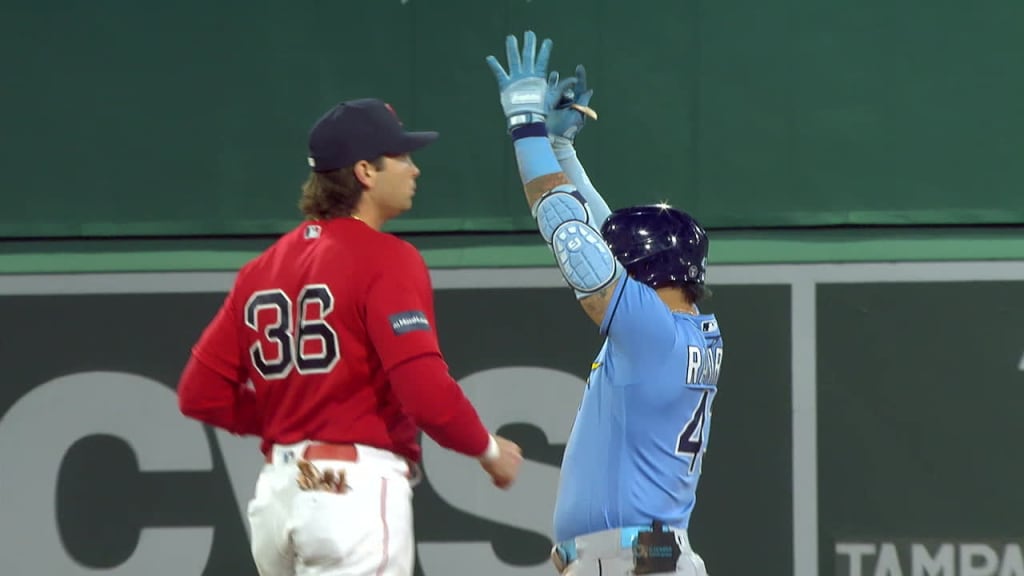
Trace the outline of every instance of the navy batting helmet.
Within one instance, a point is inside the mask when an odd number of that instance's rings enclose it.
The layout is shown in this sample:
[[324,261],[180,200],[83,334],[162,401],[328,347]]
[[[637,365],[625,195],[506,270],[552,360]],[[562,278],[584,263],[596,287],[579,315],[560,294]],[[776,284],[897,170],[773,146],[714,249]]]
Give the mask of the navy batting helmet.
[[701,284],[705,282],[706,264],[709,242],[706,232],[691,216],[664,204],[627,207],[613,212],[602,225],[601,233],[610,250],[634,279],[655,288],[668,285]]

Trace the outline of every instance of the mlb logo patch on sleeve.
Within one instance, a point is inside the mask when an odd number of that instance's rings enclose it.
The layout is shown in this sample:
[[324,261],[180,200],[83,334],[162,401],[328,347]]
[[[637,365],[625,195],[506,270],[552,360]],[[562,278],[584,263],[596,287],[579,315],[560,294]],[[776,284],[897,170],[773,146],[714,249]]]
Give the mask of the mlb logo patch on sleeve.
[[389,318],[393,331],[397,335],[401,335],[410,332],[419,330],[430,331],[430,324],[423,312],[412,310],[390,315]]

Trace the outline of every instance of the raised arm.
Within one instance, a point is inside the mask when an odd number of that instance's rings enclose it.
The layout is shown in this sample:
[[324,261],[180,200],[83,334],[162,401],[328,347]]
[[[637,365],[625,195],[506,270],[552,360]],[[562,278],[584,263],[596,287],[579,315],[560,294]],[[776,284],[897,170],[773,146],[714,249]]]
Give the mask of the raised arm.
[[[524,36],[524,44],[521,54],[515,35],[506,37],[508,71],[492,56],[487,56],[487,62],[498,81],[501,105],[507,121],[507,130],[513,141],[517,163],[528,205],[542,235],[551,248],[557,265],[586,313],[597,325],[601,325],[616,285],[624,271],[601,238],[600,227],[608,213],[607,205],[591,184],[587,193],[577,187],[562,168],[549,140],[546,121],[564,91],[556,77],[546,80],[552,42],[548,39],[543,40],[538,53],[535,33],[527,31]],[[567,79],[566,86],[576,85]]]
[[608,205],[595,188],[583,166],[574,147],[575,139],[586,124],[587,118],[597,120],[597,113],[589,106],[594,90],[589,88],[585,67],[578,64],[574,75],[560,81],[558,72],[553,71],[549,73],[548,88],[545,102],[547,111],[546,126],[549,140],[560,167],[570,181],[583,196],[587,200],[595,226],[599,230],[610,213]]

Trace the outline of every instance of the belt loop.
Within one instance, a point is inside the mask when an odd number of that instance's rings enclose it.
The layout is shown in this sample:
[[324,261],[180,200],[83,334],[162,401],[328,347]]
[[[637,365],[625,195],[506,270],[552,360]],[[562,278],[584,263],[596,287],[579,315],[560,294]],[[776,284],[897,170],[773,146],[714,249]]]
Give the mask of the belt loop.
[[406,458],[405,460],[408,470],[407,476],[412,487],[417,486],[423,479],[423,475],[422,468],[415,462]]

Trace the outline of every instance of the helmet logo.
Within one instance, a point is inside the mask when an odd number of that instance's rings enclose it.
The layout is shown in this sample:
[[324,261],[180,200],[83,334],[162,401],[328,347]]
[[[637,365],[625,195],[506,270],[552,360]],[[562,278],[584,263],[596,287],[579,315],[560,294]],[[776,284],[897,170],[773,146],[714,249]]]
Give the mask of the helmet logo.
[[688,269],[688,275],[690,279],[697,279],[699,276],[699,270],[698,266],[694,265],[690,265]]

